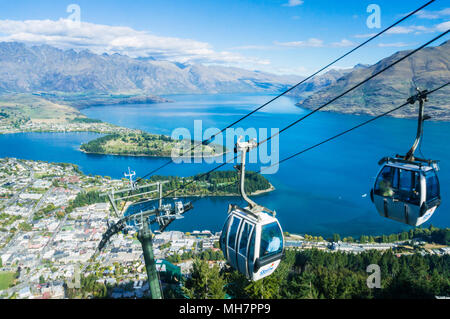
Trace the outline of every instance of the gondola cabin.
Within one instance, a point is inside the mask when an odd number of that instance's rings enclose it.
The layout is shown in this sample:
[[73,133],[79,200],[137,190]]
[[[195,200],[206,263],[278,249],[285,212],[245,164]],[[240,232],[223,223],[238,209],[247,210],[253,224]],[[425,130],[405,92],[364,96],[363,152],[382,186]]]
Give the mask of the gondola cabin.
[[284,245],[284,240],[281,227],[277,219],[265,211],[258,212],[258,214],[231,204],[227,220],[223,227],[220,239],[220,245],[224,255],[230,265],[244,275],[250,280],[256,281],[265,277],[273,273],[278,266],[282,257]]
[[429,220],[441,202],[439,181],[436,172],[435,163],[426,163],[414,161],[404,161],[397,159],[388,159],[382,163],[382,166],[376,179],[375,184],[371,192],[371,199],[375,205],[379,214],[384,217],[413,226],[418,226]]

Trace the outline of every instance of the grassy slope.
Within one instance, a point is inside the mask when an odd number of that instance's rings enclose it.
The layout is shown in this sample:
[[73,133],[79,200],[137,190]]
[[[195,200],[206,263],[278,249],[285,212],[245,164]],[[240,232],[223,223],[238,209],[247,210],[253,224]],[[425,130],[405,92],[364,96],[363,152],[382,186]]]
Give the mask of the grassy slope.
[[13,272],[0,272],[0,290],[3,290],[8,288],[14,283],[14,279],[15,273]]
[[86,118],[79,111],[72,107],[65,105],[53,103],[43,98],[29,94],[15,93],[17,94],[6,94],[0,96],[0,112],[6,113],[10,116],[9,120],[29,119],[35,122],[42,122],[63,123],[75,118]]

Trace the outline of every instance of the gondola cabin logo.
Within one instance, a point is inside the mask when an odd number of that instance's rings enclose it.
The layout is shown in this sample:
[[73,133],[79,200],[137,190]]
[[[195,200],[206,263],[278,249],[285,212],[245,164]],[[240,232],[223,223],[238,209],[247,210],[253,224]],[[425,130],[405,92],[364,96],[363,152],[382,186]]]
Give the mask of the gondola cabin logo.
[[434,209],[429,211],[423,216],[423,222],[425,222],[431,217],[434,212]]
[[269,267],[269,268],[261,270],[260,275],[261,276],[263,276],[267,274],[272,272],[274,269],[275,263],[272,263]]

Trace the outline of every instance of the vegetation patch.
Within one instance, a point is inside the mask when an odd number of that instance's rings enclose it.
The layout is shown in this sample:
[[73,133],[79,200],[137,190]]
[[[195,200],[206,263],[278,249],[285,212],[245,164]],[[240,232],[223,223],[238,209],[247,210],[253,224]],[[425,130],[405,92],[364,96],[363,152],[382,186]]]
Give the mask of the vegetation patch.
[[16,273],[12,272],[0,272],[0,290],[8,289],[10,287],[14,285],[14,282],[16,278]]
[[110,134],[96,139],[81,145],[80,149],[87,153],[133,156],[148,156],[171,157],[173,148],[179,150],[176,154],[187,156],[196,156],[196,153],[203,154],[203,156],[217,156],[223,154],[227,149],[221,145],[213,144],[198,146],[193,150],[194,141],[179,140],[175,140],[167,136],[161,135],[156,135],[143,132],[121,133]]

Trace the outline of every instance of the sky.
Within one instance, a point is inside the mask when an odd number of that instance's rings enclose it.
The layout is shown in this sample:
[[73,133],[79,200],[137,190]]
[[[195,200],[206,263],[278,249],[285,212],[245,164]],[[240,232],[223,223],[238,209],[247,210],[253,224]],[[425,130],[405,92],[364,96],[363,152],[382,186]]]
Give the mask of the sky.
[[[148,57],[185,63],[218,64],[281,74],[307,75],[312,73],[410,12],[418,8],[429,0],[344,0],[340,1],[322,0],[275,0],[271,1],[239,0],[134,0],[130,1],[108,0],[52,0],[14,0],[0,0],[0,41],[16,41],[31,44],[47,44],[63,49],[90,50],[96,53],[123,54],[133,57]],[[415,48],[442,32],[450,28],[450,0],[437,0],[432,4],[391,31],[338,63],[335,68],[349,68],[359,63],[372,64],[398,51]],[[435,45],[449,39],[448,35]]]

